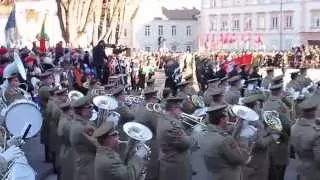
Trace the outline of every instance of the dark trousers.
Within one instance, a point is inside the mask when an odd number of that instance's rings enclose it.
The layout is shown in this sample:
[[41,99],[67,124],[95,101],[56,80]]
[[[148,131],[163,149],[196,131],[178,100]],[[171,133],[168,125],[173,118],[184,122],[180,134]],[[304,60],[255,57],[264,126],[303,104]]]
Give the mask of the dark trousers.
[[285,173],[286,167],[286,165],[274,165],[270,164],[269,171],[269,180],[284,180]]
[[50,154],[48,145],[45,143],[44,142],[44,146],[45,150],[44,148],[45,154],[45,161],[48,162],[52,162],[52,159],[51,154]]

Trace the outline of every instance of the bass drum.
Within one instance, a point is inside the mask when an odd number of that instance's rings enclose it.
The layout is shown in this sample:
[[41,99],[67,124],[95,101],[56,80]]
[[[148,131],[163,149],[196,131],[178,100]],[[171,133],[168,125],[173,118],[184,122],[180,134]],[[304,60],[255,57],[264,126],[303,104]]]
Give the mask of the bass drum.
[[25,156],[22,156],[15,160],[15,161],[10,169],[10,172],[8,172],[8,178],[7,176],[6,180],[35,180],[36,174],[32,167],[28,164],[27,159],[26,160]]
[[16,136],[22,136],[28,125],[32,125],[26,137],[27,138],[29,138],[35,136],[40,130],[42,126],[43,120],[40,110],[37,104],[34,103],[34,102],[23,99],[19,100],[17,100],[10,105],[5,113],[5,118],[4,118],[7,129],[10,133],[11,135]]

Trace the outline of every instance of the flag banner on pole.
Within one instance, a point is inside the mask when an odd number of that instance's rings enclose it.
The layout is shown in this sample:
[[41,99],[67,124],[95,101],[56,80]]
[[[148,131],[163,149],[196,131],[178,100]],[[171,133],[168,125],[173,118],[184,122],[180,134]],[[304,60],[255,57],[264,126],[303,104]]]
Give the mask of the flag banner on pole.
[[13,9],[11,11],[6,24],[5,29],[5,35],[7,46],[10,47],[16,44],[17,44],[19,35],[18,33],[16,20],[15,13],[15,6],[13,6]]
[[45,26],[46,22],[47,14],[46,14],[42,24],[41,30],[39,34],[38,33],[36,38],[39,40],[40,44],[40,52],[45,53],[47,50],[46,46],[46,42],[49,41],[49,38],[45,31]]

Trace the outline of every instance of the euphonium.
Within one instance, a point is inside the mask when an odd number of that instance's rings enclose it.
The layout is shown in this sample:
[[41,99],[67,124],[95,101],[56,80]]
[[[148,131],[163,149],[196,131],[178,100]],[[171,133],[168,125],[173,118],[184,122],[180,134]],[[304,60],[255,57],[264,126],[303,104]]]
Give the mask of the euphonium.
[[71,102],[77,100],[82,97],[84,96],[83,93],[80,92],[75,90],[73,90],[68,93],[68,98]]
[[111,114],[115,115],[116,116],[120,117],[120,114],[114,111],[114,110],[118,108],[118,104],[117,100],[109,96],[98,96],[93,99],[93,103],[97,108],[98,106],[98,112],[96,125],[97,125],[98,128],[106,118]]

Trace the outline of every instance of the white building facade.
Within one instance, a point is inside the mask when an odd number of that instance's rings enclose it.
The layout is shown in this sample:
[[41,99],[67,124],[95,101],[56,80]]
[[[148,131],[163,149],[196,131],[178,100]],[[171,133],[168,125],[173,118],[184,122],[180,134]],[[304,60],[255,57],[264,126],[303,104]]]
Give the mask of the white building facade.
[[[145,13],[143,10],[139,10],[140,15],[138,15],[136,19],[137,23],[133,23],[134,36],[133,37],[133,47],[139,50],[144,51],[156,51],[161,50],[177,52],[193,52],[197,50],[196,42],[198,23],[197,17],[200,12],[196,8],[188,9],[187,8],[170,10],[163,7],[159,7],[158,13],[154,12],[150,14]],[[144,16],[149,16],[149,19],[144,21],[142,20]],[[163,40],[160,44],[159,40],[160,37]],[[150,20],[150,15],[152,17]]]
[[205,49],[253,49],[276,50],[284,50],[289,49],[293,46],[305,43],[317,43],[320,38],[320,0],[202,0],[201,9],[201,31],[199,34],[202,43]]

